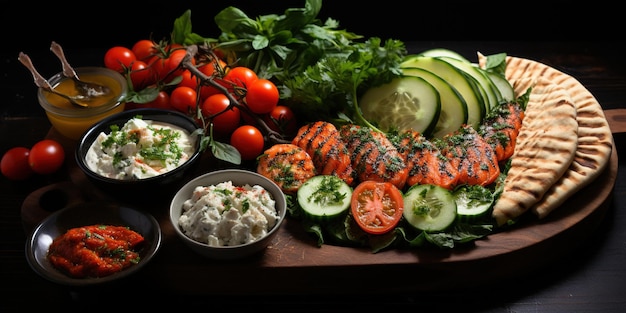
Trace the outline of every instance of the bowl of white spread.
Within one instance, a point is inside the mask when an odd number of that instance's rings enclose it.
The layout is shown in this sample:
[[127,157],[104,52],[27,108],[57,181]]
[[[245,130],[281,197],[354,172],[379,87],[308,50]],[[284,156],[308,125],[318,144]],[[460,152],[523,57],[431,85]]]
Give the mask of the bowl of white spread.
[[271,245],[286,215],[287,206],[285,196],[279,187],[272,181],[254,172],[240,169],[224,169],[204,174],[189,181],[173,197],[170,207],[170,220],[179,238],[194,251],[208,258],[222,260],[239,259],[261,252]]
[[200,159],[200,136],[196,131],[199,127],[191,118],[183,114],[170,110],[146,108],[123,111],[103,120],[96,124],[84,133],[77,146],[75,157],[78,166],[91,182],[114,198],[135,201],[153,200],[155,196],[161,199],[169,199],[184,181],[185,175],[193,169]]

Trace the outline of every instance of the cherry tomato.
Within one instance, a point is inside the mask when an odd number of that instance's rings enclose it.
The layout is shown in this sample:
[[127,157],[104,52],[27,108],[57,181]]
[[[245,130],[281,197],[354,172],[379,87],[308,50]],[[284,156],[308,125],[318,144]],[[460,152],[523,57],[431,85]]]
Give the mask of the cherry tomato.
[[[227,66],[226,62],[220,59],[216,59],[216,60],[200,66],[198,68],[203,74],[209,77],[213,77],[218,79],[222,78],[227,70]],[[214,87],[209,85],[203,85],[201,88],[201,98],[205,99],[211,95],[221,93],[221,91]]]
[[114,46],[116,47],[109,48],[105,54],[104,59],[104,63],[107,68],[123,73],[125,72],[125,69],[130,68],[132,63],[137,60],[135,55],[132,50],[122,46]]
[[389,182],[363,181],[356,186],[353,192],[351,200],[351,212],[354,219],[361,229],[367,233],[376,235],[386,233],[394,229],[402,217],[404,205],[402,193],[396,186]]
[[213,124],[213,130],[223,135],[230,134],[239,126],[240,120],[240,113],[238,108],[233,106],[233,107],[227,110],[227,109],[230,104],[230,100],[224,94],[221,93],[210,96],[204,100],[201,106],[201,111],[204,118],[207,119],[211,116],[219,113],[219,115],[214,116],[211,121]]
[[136,42],[133,46],[131,50],[136,55],[137,60],[146,61],[150,59],[150,58],[157,53],[158,44],[152,40],[146,39],[141,39]]
[[30,177],[34,173],[28,161],[30,152],[29,148],[21,147],[14,147],[5,152],[0,162],[0,167],[2,174],[6,177],[11,180],[24,180]]
[[191,74],[193,73],[187,69],[184,69],[181,74],[182,79],[178,86],[186,86],[196,90],[197,86],[197,78]]
[[231,93],[235,92],[236,88],[240,87],[242,89],[236,94],[245,95],[245,89],[254,81],[258,79],[257,74],[252,70],[246,67],[239,66],[231,69],[225,74],[224,79],[228,89]]
[[155,108],[166,109],[174,110],[175,108],[171,106],[170,100],[170,96],[166,91],[160,90],[156,98],[152,101],[144,104],[143,107]]
[[264,148],[264,139],[263,135],[260,130],[253,126],[249,125],[242,125],[237,128],[232,134],[230,138],[230,144],[238,150],[241,155],[242,160],[252,160],[258,157],[263,152]]
[[164,58],[164,57],[158,54],[153,56],[146,62],[151,69],[154,76],[154,80],[155,82],[160,80],[164,78],[167,73],[166,61],[168,60]]
[[130,76],[131,80],[134,90],[138,91],[155,82],[153,72],[145,62],[137,60],[132,63],[131,67]]
[[277,105],[279,100],[279,92],[274,83],[266,79],[257,79],[248,86],[245,98],[246,105],[249,107],[252,112],[259,114],[263,114],[271,112]]
[[170,105],[177,110],[186,114],[194,114],[196,111],[196,102],[197,94],[195,90],[189,87],[184,86],[180,86],[171,91],[170,98]]
[[[176,49],[170,53],[167,59],[166,64],[167,72],[174,76],[181,75],[184,69],[180,65],[184,58],[186,54],[186,50],[182,49]],[[191,57],[191,63],[195,66],[195,59]]]
[[36,143],[31,147],[29,155],[29,164],[34,173],[41,174],[50,174],[55,172],[63,165],[65,158],[65,153],[64,149],[60,143],[51,139],[45,139]]
[[280,133],[291,136],[296,134],[298,127],[296,118],[294,113],[291,108],[281,105],[277,105],[270,113],[263,116],[264,120],[271,129]]

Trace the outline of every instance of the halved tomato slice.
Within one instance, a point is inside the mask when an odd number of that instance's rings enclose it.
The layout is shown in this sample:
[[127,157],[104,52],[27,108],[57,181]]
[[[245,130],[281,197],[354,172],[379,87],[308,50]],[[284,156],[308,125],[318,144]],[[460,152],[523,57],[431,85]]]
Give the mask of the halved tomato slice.
[[351,212],[356,222],[362,230],[370,234],[383,234],[393,229],[398,223],[402,217],[404,205],[401,191],[394,185],[388,182],[364,181],[357,185],[353,192],[351,200]]

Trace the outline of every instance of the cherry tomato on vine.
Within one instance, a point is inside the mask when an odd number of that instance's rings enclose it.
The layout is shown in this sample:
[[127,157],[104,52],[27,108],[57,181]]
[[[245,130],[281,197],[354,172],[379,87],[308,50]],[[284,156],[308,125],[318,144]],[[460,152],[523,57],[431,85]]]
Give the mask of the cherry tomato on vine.
[[170,100],[170,95],[165,91],[161,90],[153,101],[146,103],[145,103],[143,107],[155,108],[166,109],[174,110],[175,108],[171,105]]
[[[227,70],[227,66],[226,62],[220,59],[216,59],[206,64],[199,66],[198,68],[204,75],[218,79],[221,79],[225,74]],[[201,88],[201,98],[205,99],[211,95],[221,93],[221,91],[214,87],[209,85],[203,85]]]
[[273,130],[283,134],[291,136],[296,134],[298,128],[297,121],[295,115],[293,111],[290,107],[281,105],[277,105],[270,113],[264,115],[263,118],[267,125]]
[[130,76],[133,87],[135,91],[140,90],[154,83],[155,82],[153,72],[145,62],[137,60],[132,63],[131,67]]
[[392,230],[398,223],[402,217],[404,205],[402,193],[396,186],[389,182],[363,181],[354,188],[351,200],[351,213],[359,227],[364,231],[368,233],[377,235],[386,233]]
[[65,158],[65,153],[64,149],[60,143],[51,139],[45,139],[36,143],[31,147],[28,159],[31,169],[38,174],[50,174],[55,172],[63,165]]
[[274,83],[266,79],[257,79],[248,86],[245,98],[246,105],[249,107],[252,112],[259,114],[263,114],[271,112],[278,104],[279,98],[279,92]]
[[196,111],[196,102],[197,94],[195,90],[189,87],[184,86],[180,86],[171,91],[170,98],[170,105],[177,110],[183,113],[188,114],[194,114]]
[[157,53],[158,44],[150,39],[141,39],[136,42],[131,49],[136,56],[137,60],[146,61],[150,59],[154,55]]
[[232,93],[237,87],[241,88],[240,94],[245,94],[245,90],[250,84],[258,79],[257,75],[254,71],[249,68],[242,66],[238,66],[230,69],[224,76],[224,80],[227,85],[228,90]]
[[[176,49],[171,52],[167,58],[166,62],[166,66],[167,72],[174,76],[181,75],[185,68],[179,67],[182,62],[186,54],[186,50],[182,49]],[[193,65],[195,65],[195,59],[192,57],[190,60]]]
[[260,130],[253,126],[249,125],[242,125],[237,128],[232,134],[230,138],[230,144],[238,150],[241,155],[242,160],[252,160],[258,157],[263,152],[264,146],[264,139],[263,135]]
[[208,121],[209,117],[215,114],[220,114],[213,117],[211,121],[213,124],[213,130],[218,133],[224,135],[230,134],[239,126],[240,120],[240,112],[238,108],[233,106],[233,107],[227,110],[230,104],[230,100],[224,94],[221,93],[210,96],[204,100],[201,106],[201,111],[204,118]]
[[15,147],[6,151],[2,157],[0,164],[0,169],[2,174],[7,178],[11,180],[24,180],[32,176],[34,172],[30,166],[29,162],[29,158],[30,150],[24,147]]
[[125,68],[130,68],[132,63],[137,60],[135,55],[131,49],[121,46],[115,46],[108,49],[104,57],[104,63],[107,68],[117,71],[124,74]]
[[197,78],[191,74],[193,73],[187,69],[186,69],[182,71],[181,75],[182,79],[178,86],[186,86],[196,90],[197,86]]

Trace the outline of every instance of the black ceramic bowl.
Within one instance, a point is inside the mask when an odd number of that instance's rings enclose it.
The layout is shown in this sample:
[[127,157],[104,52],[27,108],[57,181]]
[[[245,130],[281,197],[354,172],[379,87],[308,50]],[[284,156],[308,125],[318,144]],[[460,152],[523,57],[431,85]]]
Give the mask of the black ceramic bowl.
[[[60,284],[70,286],[86,286],[106,283],[116,281],[138,271],[152,259],[160,248],[162,241],[162,233],[158,221],[151,215],[140,210],[114,204],[102,202],[83,202],[65,208],[55,212],[42,221],[27,238],[25,251],[27,260],[31,268],[38,274],[48,280]],[[54,267],[47,258],[48,249],[54,239],[63,234],[70,229],[83,226],[97,225],[95,224],[125,226],[142,235],[147,242],[140,249],[140,262],[121,271],[108,276],[97,278],[72,278]]]
[[168,200],[184,182],[186,175],[195,168],[201,157],[200,146],[200,138],[196,135],[192,136],[195,141],[195,151],[188,160],[173,170],[152,177],[128,180],[124,180],[106,177],[91,170],[86,162],[86,156],[92,144],[101,132],[110,133],[112,124],[121,127],[133,117],[140,116],[144,120],[150,120],[172,124],[182,128],[191,134],[199,128],[193,119],[181,113],[171,110],[148,108],[138,108],[140,109],[127,110],[111,116],[99,122],[86,131],[81,138],[75,152],[75,158],[78,166],[92,183],[114,199],[133,202],[150,202],[154,200]]

